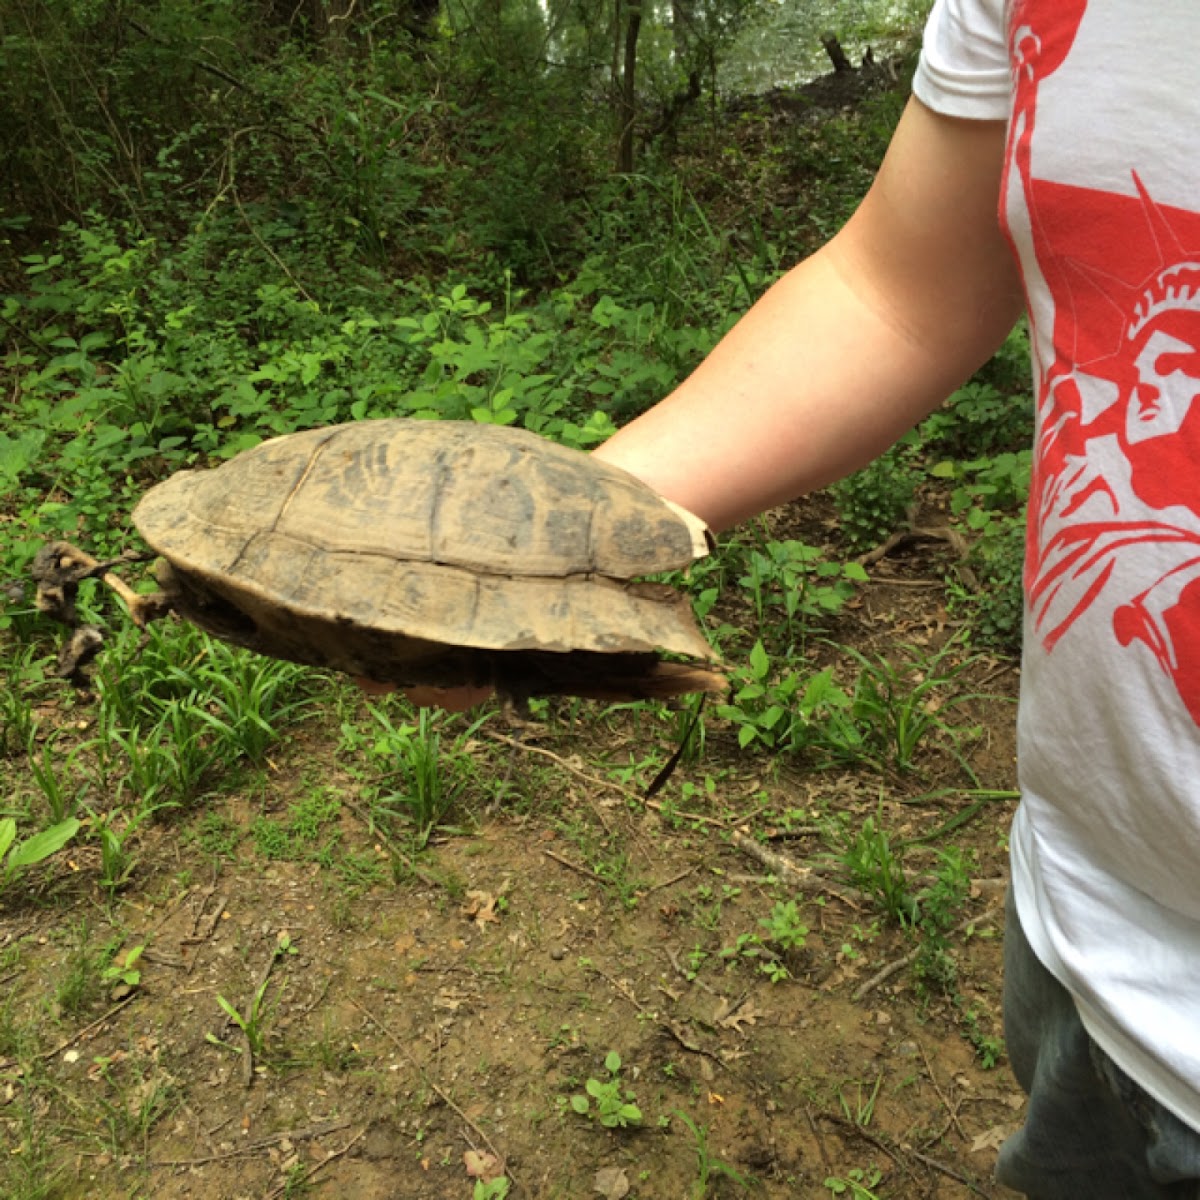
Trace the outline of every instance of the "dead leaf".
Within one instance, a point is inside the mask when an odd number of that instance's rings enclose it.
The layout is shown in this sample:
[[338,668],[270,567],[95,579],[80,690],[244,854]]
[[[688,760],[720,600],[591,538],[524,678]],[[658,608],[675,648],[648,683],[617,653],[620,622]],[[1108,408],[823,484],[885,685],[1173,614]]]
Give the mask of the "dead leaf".
[[505,1173],[504,1164],[494,1155],[486,1151],[468,1150],[462,1155],[468,1177],[479,1179],[486,1182],[503,1177]]
[[736,1004],[730,1007],[727,1000],[723,1000],[715,1015],[716,1023],[722,1028],[733,1029],[740,1034],[744,1033],[741,1027],[744,1024],[753,1025],[761,1014],[755,1009],[753,1000],[747,1000],[740,1004]]
[[622,1200],[630,1193],[630,1186],[624,1169],[617,1167],[607,1167],[597,1170],[594,1179],[593,1190],[608,1200]]
[[1012,1131],[1009,1126],[997,1125],[992,1127],[975,1137],[970,1147],[970,1152],[975,1153],[987,1150],[998,1150],[1002,1143],[1006,1141]]
[[497,898],[485,891],[479,890],[471,890],[466,893],[466,901],[462,907],[461,911],[463,915],[473,920],[477,927],[482,928],[488,923],[498,923],[499,918],[496,913]]

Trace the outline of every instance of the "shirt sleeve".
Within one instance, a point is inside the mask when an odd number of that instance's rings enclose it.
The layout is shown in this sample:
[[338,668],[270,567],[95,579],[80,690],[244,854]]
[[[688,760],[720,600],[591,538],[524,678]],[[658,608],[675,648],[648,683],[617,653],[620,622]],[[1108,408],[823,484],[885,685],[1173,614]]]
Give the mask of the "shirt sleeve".
[[1006,34],[1006,0],[937,0],[928,20],[913,85],[914,95],[931,109],[948,116],[985,120],[1002,120],[1008,118],[1012,86]]

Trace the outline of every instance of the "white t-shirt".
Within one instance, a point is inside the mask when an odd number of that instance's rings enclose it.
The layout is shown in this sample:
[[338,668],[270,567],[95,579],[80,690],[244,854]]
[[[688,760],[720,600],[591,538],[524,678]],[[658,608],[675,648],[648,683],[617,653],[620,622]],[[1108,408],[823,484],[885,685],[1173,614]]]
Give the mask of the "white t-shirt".
[[1012,832],[1013,881],[1021,922],[1038,957],[1075,997],[1086,1028],[1118,1065],[1186,1123],[1200,1130],[1200,210],[1200,3],[1181,0],[937,0],[913,88],[925,105],[951,116],[1008,121],[1008,146],[1000,209],[1024,278],[1030,319],[1038,419],[1026,565],[1026,619],[1019,739],[1021,803]]

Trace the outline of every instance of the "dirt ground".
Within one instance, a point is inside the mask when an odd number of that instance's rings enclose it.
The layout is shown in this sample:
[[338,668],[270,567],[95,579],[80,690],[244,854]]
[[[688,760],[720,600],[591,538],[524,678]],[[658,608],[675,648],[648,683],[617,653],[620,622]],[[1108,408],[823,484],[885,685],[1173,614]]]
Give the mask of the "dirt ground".
[[[701,760],[684,761],[664,791],[648,802],[641,789],[672,746],[674,723],[592,705],[513,733],[497,713],[466,744],[480,789],[435,833],[411,872],[369,825],[330,723],[310,719],[273,753],[265,785],[214,796],[205,811],[145,827],[133,877],[110,904],[95,886],[96,851],[83,843],[0,909],[0,1137],[13,1196],[235,1200],[302,1195],[392,1200],[503,1195],[501,1173],[517,1198],[883,1197],[901,1200],[1008,1195],[990,1181],[998,1143],[1022,1118],[1022,1098],[1000,1054],[1000,936],[1013,777],[1014,664],[993,658],[972,665],[961,749],[992,798],[969,800],[953,756],[935,741],[908,777],[738,752],[733,729],[711,718]],[[954,913],[940,987],[921,974],[921,935],[891,919],[837,858],[838,834],[871,818],[887,829],[912,880],[933,877],[940,847],[970,851],[970,887]],[[944,640],[955,626],[945,610],[938,548],[920,548],[872,566],[872,580],[829,636],[867,649]],[[251,834],[259,817],[285,814],[300,792],[334,795],[323,831],[340,856],[267,857]],[[110,978],[86,1004],[62,1011],[63,982],[85,946],[145,946],[135,987]],[[764,931],[775,906],[793,900],[809,932],[803,946],[770,944]],[[640,1116],[608,1127],[599,1120],[601,1098]],[[86,719],[86,701],[64,701],[64,720]],[[252,1040],[226,1012],[256,1013]]]

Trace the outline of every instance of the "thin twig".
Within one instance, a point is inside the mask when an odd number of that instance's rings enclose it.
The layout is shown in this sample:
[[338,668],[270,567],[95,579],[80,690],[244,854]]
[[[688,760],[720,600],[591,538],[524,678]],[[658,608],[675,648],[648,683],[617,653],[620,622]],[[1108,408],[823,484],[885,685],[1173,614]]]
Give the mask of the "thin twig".
[[548,849],[543,849],[543,854],[564,866],[580,874],[590,878],[604,885],[610,882],[590,868],[574,862]]
[[660,883],[653,885],[645,890],[646,895],[669,887],[679,882],[693,874],[699,868],[697,864],[680,872],[668,879]]
[[917,1043],[923,1059],[929,1079],[946,1111],[948,1118],[962,1140],[966,1142],[967,1138],[958,1118],[956,1107],[951,1105],[939,1083],[923,1044],[919,1040]]
[[990,1200],[992,1194],[979,1188],[963,1175],[947,1165],[919,1151],[913,1149],[909,1151],[914,1157],[927,1166],[959,1182],[975,1194],[982,1197],[986,1200]]
[[[424,1083],[434,1091],[451,1110],[455,1112],[468,1128],[476,1134],[498,1162],[503,1163],[504,1159],[485,1132],[464,1112],[411,1055],[405,1043],[386,1026],[367,1008],[351,997],[349,1002],[362,1013],[400,1052],[405,1059],[418,1073]],[[524,1193],[524,1189],[510,1169],[506,1171],[516,1189]]]
[[[115,1005],[100,1017],[51,1049],[36,1056],[38,1061],[49,1061],[85,1037],[139,997],[136,992]],[[0,1059],[0,1071],[16,1065],[19,1060],[15,1058]]]
[[641,802],[643,798],[639,793],[611,780],[591,774],[575,766],[558,754],[543,747],[536,746],[494,731],[483,731],[482,736],[520,750],[539,755],[549,759],[568,772],[585,781],[607,790],[611,790],[632,800]]
[[439,888],[444,887],[444,882],[423,868],[408,854],[403,851],[379,828],[378,823],[351,798],[343,796],[342,801],[363,823],[371,836],[378,838],[401,863],[408,872],[429,886]]
[[291,282],[306,302],[313,303],[311,296],[276,252],[262,237],[246,212],[236,188],[232,188],[231,192],[232,198],[249,232],[260,247],[275,263]]
[[897,1167],[916,1184],[915,1176],[903,1156],[904,1152],[868,1131],[862,1124],[847,1119],[834,1113],[821,1112],[817,1115],[825,1121],[837,1125],[851,1134],[866,1141],[888,1156]]
[[[861,985],[852,995],[852,1001],[857,1002],[892,976],[915,961],[921,951],[921,946],[919,945],[903,957],[885,965],[881,970]],[[983,923],[997,910],[995,905],[988,907],[983,913],[966,919],[950,931],[950,936],[961,933],[972,927]]]
[[367,1131],[366,1126],[355,1134],[341,1149],[332,1152],[319,1162],[315,1164],[298,1179],[289,1178],[275,1188],[266,1196],[264,1200],[272,1200],[290,1191],[294,1188],[299,1190],[320,1171],[332,1162],[342,1157],[360,1140],[364,1137]]
[[[483,737],[550,759],[563,769],[586,782],[618,794],[661,815],[666,811],[680,820],[695,822],[721,829],[734,828],[745,823],[762,812],[767,805],[761,805],[743,815],[725,820],[682,810],[664,804],[609,779],[595,775],[575,766],[558,754],[543,747],[535,746],[493,731],[484,731]],[[607,826],[601,815],[601,822]]]
[[[351,1123],[349,1117],[295,1130],[283,1131],[234,1147],[227,1151],[190,1159],[147,1160],[147,1165],[156,1168],[189,1168],[207,1165],[254,1153],[284,1141],[294,1142],[319,1138],[348,1127]],[[227,1122],[205,1133],[210,1137],[222,1128]]]
[[677,1023],[661,1016],[641,1003],[628,985],[613,978],[593,963],[587,969],[602,978],[643,1016],[652,1021],[667,1033],[685,1050],[703,1056],[724,1067],[724,1063],[718,1054],[708,1050],[691,1040]]
[[867,901],[867,896],[857,889],[832,882],[819,874],[811,868],[802,866],[789,858],[763,846],[739,830],[734,830],[730,837],[733,845],[761,863],[786,882],[804,891],[815,892],[826,892],[836,897],[858,912]]

